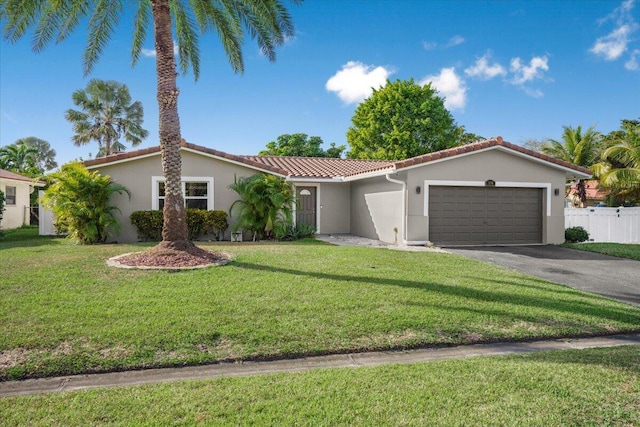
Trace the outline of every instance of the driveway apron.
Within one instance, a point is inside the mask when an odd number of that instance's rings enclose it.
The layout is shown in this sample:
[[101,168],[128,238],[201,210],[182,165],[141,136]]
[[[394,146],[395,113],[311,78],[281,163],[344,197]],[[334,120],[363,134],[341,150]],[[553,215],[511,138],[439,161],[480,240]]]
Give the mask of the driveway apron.
[[465,247],[451,247],[445,249],[449,252],[522,272],[529,275],[572,287],[579,290],[595,293],[640,307],[640,261],[626,259],[550,245],[533,245],[527,246]]

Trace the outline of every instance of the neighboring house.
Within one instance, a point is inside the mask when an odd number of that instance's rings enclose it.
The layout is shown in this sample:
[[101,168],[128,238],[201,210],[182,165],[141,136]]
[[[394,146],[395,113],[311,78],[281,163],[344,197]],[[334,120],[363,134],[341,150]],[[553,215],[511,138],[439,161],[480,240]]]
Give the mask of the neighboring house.
[[[263,172],[284,178],[295,186],[299,202],[296,208],[296,221],[315,225],[319,234],[347,233],[401,245],[421,245],[430,241],[440,245],[563,243],[564,239],[564,188],[566,180],[591,178],[590,170],[509,143],[497,138],[399,161],[395,161],[232,155],[183,141],[181,145],[183,184],[186,207],[228,210],[238,195],[227,187],[235,178]],[[163,180],[159,146],[85,161],[87,167],[108,175],[131,191],[131,199],[125,195],[117,195],[113,202],[122,210],[120,241],[136,241],[136,233],[128,218],[133,211],[161,208],[163,201]]]
[[34,190],[35,187],[41,187],[45,185],[44,183],[37,181],[32,178],[23,176],[0,168],[0,189],[5,193],[5,209],[2,220],[0,223],[0,228],[5,229],[11,229],[20,227],[30,222],[30,195]]
[[[599,188],[599,181],[595,180],[589,180],[585,182],[586,198],[586,207],[595,206],[605,202],[608,195],[609,194]],[[580,207],[581,202],[578,193],[577,184],[571,184],[567,200],[570,207]]]

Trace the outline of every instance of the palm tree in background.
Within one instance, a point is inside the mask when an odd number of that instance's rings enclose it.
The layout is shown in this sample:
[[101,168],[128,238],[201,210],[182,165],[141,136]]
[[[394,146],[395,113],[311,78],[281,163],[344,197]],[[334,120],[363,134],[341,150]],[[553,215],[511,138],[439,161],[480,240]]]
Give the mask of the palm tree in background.
[[54,169],[58,167],[58,165],[55,159],[56,155],[56,151],[53,149],[48,141],[32,136],[29,137],[21,138],[15,141],[14,145],[24,144],[36,149],[35,160],[37,166],[42,172]]
[[593,167],[594,173],[598,176],[603,187],[611,190],[622,200],[627,199],[636,202],[640,199],[640,119],[636,120],[622,120],[621,129],[610,133],[605,138],[607,147],[602,153],[602,161]]
[[[540,151],[545,154],[571,163],[580,166],[589,168],[595,164],[599,158],[602,148],[602,135],[591,126],[583,133],[581,125],[575,128],[568,126],[563,126],[562,140],[547,139],[544,144],[540,147]],[[586,207],[586,191],[585,180],[581,179],[577,184],[577,191],[582,207]]]
[[[88,18],[89,38],[84,54],[84,70],[86,75],[91,71],[107,43],[123,12],[123,4],[135,7],[134,36],[131,54],[134,65],[139,58],[148,28],[152,25],[156,54],[157,97],[159,109],[159,134],[165,187],[164,222],[161,247],[183,250],[191,249],[193,245],[188,240],[184,204],[181,188],[180,124],[177,104],[179,93],[176,83],[176,63],[173,51],[173,29],[178,43],[178,63],[182,72],[193,71],[196,81],[200,73],[199,33],[217,32],[233,71],[240,73],[244,71],[242,48],[245,31],[255,40],[264,56],[271,61],[275,61],[275,48],[293,36],[294,30],[290,16],[281,0],[172,0],[104,1],[100,0],[72,1],[0,0],[0,18],[5,24],[3,28],[4,38],[12,43],[20,39],[34,26],[33,50],[38,52],[53,40],[57,43],[67,38],[83,18]],[[303,0],[289,0],[296,4]]]
[[36,176],[43,172],[37,168],[36,156],[38,153],[37,149],[25,143],[14,143],[1,148],[0,149],[0,168],[23,174],[25,175]]
[[65,119],[72,123],[75,134],[72,138],[74,145],[79,146],[84,145],[92,141],[97,141],[99,148],[97,157],[108,155],[126,150],[126,146],[119,141],[122,137],[134,147],[140,144],[148,135],[148,131],[142,128],[143,118],[143,107],[140,101],[131,102],[131,96],[127,86],[119,82],[92,79],[85,89],[75,91],[72,95],[73,102],[81,111],[70,109],[65,112]]

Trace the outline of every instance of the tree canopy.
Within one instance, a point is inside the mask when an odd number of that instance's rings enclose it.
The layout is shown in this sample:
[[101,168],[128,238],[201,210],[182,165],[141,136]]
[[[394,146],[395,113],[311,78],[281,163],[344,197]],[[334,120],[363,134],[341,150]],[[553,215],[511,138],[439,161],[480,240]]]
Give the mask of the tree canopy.
[[285,134],[278,136],[277,140],[267,143],[266,148],[268,148],[257,153],[261,156],[287,156],[310,157],[328,157],[337,158],[341,157],[343,152],[346,148],[345,144],[337,147],[335,143],[331,143],[330,148],[325,151],[321,146],[323,142],[322,138],[318,136],[309,136],[303,133],[296,133],[294,134]]
[[464,129],[457,126],[450,112],[445,108],[443,99],[437,95],[436,91],[429,83],[422,86],[411,80],[387,81],[386,85],[379,89],[374,89],[372,95],[359,104],[352,118],[352,124],[347,133],[347,140],[351,149],[346,155],[350,158],[359,158],[400,160],[460,145]]
[[126,150],[126,146],[119,141],[123,138],[134,146],[139,145],[148,135],[148,131],[142,128],[143,118],[143,107],[140,101],[132,102],[128,87],[124,84],[114,81],[106,81],[98,79],[91,79],[86,88],[75,91],[72,95],[73,102],[80,110],[68,109],[65,114],[65,118],[72,123],[75,134],[72,138],[74,145],[80,146],[93,141],[97,142],[99,147],[97,157],[105,156]]
[[38,167],[37,160],[38,150],[34,147],[29,145],[23,141],[19,142],[20,140],[15,143],[0,148],[0,168],[12,171],[23,175],[27,175],[32,177],[36,177],[44,172],[43,170]]

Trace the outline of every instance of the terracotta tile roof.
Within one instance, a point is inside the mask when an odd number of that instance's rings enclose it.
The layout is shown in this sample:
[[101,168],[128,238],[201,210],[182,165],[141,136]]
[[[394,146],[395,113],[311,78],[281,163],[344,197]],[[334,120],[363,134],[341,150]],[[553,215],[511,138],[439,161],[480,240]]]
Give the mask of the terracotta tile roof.
[[[344,177],[350,177],[386,170],[398,170],[497,146],[511,150],[585,174],[592,175],[590,170],[504,141],[501,137],[494,138],[419,156],[397,162],[380,160],[293,157],[242,155],[234,155],[213,149],[189,143],[182,140],[181,147],[208,154],[259,169],[264,171],[295,178],[317,178],[322,179]],[[125,153],[120,153],[83,162],[87,166],[93,166],[130,159],[161,152],[158,146]]]
[[590,175],[592,174],[590,170],[550,156],[504,141],[500,136],[494,138],[444,150],[415,157],[401,161],[395,162],[396,169],[400,169],[429,162],[472,152],[497,146],[499,146],[521,153],[582,173]]
[[376,171],[384,169],[389,169],[393,167],[393,162],[381,160],[369,160],[349,159],[331,158],[297,157],[265,156],[240,156],[244,159],[266,165],[280,168],[287,171],[291,177],[306,178],[328,178],[352,176]]
[[35,182],[35,185],[39,186],[43,186],[46,184],[40,181],[37,181],[33,178],[28,177],[11,172],[7,170],[1,169],[0,170],[0,178],[9,179],[26,182],[33,183]]
[[[607,197],[609,193],[599,188],[599,182],[596,180],[589,180],[585,182],[586,198],[594,200],[603,200]],[[577,194],[577,184],[573,184],[570,188],[570,193]]]

